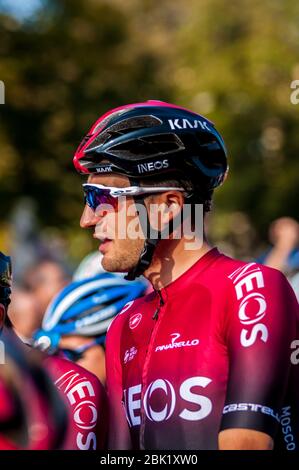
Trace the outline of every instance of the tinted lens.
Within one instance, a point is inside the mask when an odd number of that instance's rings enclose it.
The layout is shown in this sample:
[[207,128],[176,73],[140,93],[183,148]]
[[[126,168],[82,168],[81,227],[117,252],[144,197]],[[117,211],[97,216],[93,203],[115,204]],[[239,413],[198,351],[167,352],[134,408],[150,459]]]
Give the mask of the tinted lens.
[[75,350],[69,349],[62,349],[62,351],[66,358],[73,362],[76,362],[83,357],[83,353]]
[[99,206],[104,204],[106,205],[110,205],[114,208],[116,207],[117,203],[117,198],[115,198],[110,195],[110,190],[108,189],[94,188],[84,188],[85,197],[85,201],[87,205],[93,209],[95,211],[98,207]]

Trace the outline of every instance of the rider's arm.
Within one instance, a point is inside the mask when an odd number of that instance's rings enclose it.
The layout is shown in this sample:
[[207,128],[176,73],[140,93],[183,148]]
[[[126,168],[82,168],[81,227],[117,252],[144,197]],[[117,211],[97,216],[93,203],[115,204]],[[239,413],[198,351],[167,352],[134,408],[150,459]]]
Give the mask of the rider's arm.
[[285,395],[290,369],[290,345],[296,334],[296,318],[298,305],[292,290],[285,278],[281,273],[275,270],[255,265],[244,275],[239,273],[233,277],[231,285],[230,301],[227,312],[227,325],[225,337],[229,362],[229,373],[227,389],[219,438],[219,449],[268,449],[272,447],[272,440],[276,435],[279,425],[279,416]]
[[115,318],[108,331],[106,345],[106,365],[107,379],[106,383],[108,396],[109,410],[109,423],[108,444],[108,448],[112,450],[121,450],[132,449],[131,441],[128,424],[122,402],[123,395],[122,386],[122,369],[120,361],[120,349],[121,333],[122,319],[120,315]]
[[273,446],[273,439],[267,434],[262,432],[249,429],[227,429],[220,432],[218,440],[220,450],[272,450]]

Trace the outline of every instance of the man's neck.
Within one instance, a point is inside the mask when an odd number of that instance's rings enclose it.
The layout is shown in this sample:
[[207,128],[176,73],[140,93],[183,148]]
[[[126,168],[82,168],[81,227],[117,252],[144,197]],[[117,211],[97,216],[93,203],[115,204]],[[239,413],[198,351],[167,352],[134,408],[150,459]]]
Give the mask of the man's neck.
[[198,243],[196,249],[194,243],[194,249],[190,249],[191,246],[190,241],[183,237],[179,240],[169,239],[160,241],[155,251],[152,262],[149,268],[145,271],[144,275],[151,283],[154,289],[158,290],[168,285],[179,277],[192,266],[212,248],[205,239],[202,243]]

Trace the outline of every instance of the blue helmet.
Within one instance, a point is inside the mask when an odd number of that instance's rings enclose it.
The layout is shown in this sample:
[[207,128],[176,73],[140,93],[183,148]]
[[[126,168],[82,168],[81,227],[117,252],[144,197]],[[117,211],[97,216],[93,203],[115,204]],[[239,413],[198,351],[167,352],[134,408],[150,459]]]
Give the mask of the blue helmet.
[[34,334],[35,344],[43,349],[57,349],[61,336],[68,335],[96,336],[101,338],[100,342],[104,342],[107,330],[113,318],[121,311],[125,304],[141,296],[145,291],[148,285],[143,281],[128,282],[122,277],[118,275],[110,273],[101,273],[91,278],[86,278],[82,280],[73,282],[63,289],[52,301],[49,305],[45,313],[42,324],[42,328]]

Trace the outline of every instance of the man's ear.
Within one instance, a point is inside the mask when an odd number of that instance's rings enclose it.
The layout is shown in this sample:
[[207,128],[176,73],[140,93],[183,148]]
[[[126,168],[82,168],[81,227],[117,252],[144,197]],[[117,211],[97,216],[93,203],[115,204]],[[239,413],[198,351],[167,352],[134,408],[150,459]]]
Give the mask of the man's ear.
[[173,219],[177,217],[183,208],[184,202],[184,197],[182,193],[178,191],[168,191],[162,194],[162,198],[163,204],[164,202],[166,206],[166,210],[164,214],[164,218],[164,222],[168,222]]
[[0,303],[0,332],[4,326],[6,314],[6,310],[3,304]]

